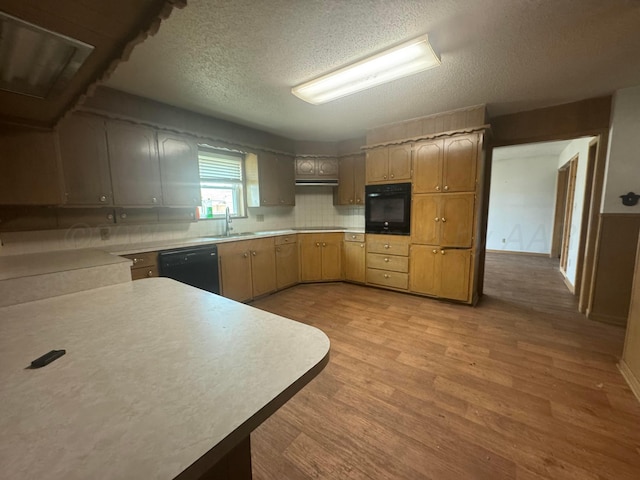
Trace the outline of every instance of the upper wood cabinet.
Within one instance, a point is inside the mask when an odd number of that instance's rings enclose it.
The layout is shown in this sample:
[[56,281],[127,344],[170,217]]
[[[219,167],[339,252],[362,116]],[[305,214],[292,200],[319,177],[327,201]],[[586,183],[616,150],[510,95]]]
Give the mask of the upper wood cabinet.
[[412,202],[412,217],[411,222],[412,228],[411,243],[435,245],[451,247],[471,247],[473,238],[473,227],[475,199],[475,194],[471,193],[445,195],[435,194],[421,194],[413,195]]
[[155,130],[146,127],[119,122],[107,121],[107,137],[111,169],[114,203],[123,206],[157,206],[162,204],[162,193],[160,183],[160,172]]
[[247,199],[249,207],[270,206],[295,206],[295,196],[294,159],[290,156],[265,152],[258,155],[248,155],[245,162],[245,167],[247,178]]
[[194,207],[201,204],[200,183],[197,145],[194,139],[181,135],[163,132],[158,132],[157,137],[162,188],[163,205],[179,207]]
[[337,158],[331,157],[296,157],[295,162],[295,178],[308,180],[313,179],[337,179],[339,172],[339,163]]
[[410,180],[412,175],[412,149],[411,144],[403,144],[376,148],[369,150],[366,154],[366,184],[381,183],[395,183]]
[[357,205],[364,206],[365,184],[365,160],[364,155],[352,155],[340,159],[339,168],[339,183],[334,195],[334,205]]
[[461,192],[473,192],[476,188],[476,181],[478,157],[479,134],[465,134],[448,138],[422,141],[414,145],[414,164],[413,193],[438,193]]
[[2,125],[0,129],[0,205],[56,205],[62,203],[62,185],[58,143],[56,132],[36,130],[20,127]]
[[113,200],[108,152],[104,119],[86,115],[71,115],[60,123],[58,127],[58,133],[64,182],[64,203],[68,205],[91,205],[96,206],[113,205]]

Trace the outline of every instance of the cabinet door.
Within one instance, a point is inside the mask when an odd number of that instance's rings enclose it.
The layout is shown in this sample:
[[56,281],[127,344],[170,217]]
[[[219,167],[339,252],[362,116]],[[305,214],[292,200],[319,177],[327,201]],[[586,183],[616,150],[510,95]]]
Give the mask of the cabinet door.
[[275,248],[274,237],[261,239],[253,240],[250,243],[252,270],[252,275],[253,297],[257,297],[276,290],[276,271]]
[[383,183],[387,181],[388,169],[388,149],[385,147],[369,150],[366,154],[366,183]]
[[442,181],[443,184],[442,189],[446,192],[471,192],[475,191],[476,185],[476,175],[478,155],[478,147],[479,137],[476,133],[469,135],[463,135],[445,139]]
[[322,280],[322,244],[319,235],[311,234],[304,234],[299,236],[300,265],[301,281],[317,281]]
[[439,211],[439,201],[440,195],[426,194],[413,195],[412,201],[411,238],[412,243],[435,245],[439,245],[441,225]]
[[249,242],[245,241],[238,242],[226,243],[218,245],[218,254],[219,254],[222,295],[237,301],[246,301],[252,298],[252,288],[251,257],[250,253]]
[[314,177],[317,175],[316,168],[316,163],[315,158],[309,158],[299,157],[295,159],[295,174],[296,178]]
[[278,194],[279,204],[285,206],[295,206],[295,175],[294,158],[292,157],[282,155],[277,157],[277,168],[279,181],[278,184]]
[[195,141],[187,137],[166,133],[160,131],[157,135],[159,154],[163,201],[164,206],[185,207],[189,206],[194,207],[201,204],[200,185],[197,145]]
[[354,190],[355,204],[357,205],[364,206],[365,192],[365,159],[364,155],[357,155],[353,157],[353,168]]
[[321,235],[322,249],[321,274],[322,280],[340,280],[342,277],[342,234],[325,234]]
[[93,117],[78,115],[72,115],[60,123],[58,129],[63,176],[64,181],[65,205],[109,205],[113,204],[106,135],[104,120]]
[[351,156],[341,158],[339,168],[339,184],[336,193],[336,200],[333,204],[340,205],[353,205],[355,202],[354,186],[355,182],[354,175],[354,163],[355,157]]
[[409,290],[413,292],[434,296],[438,294],[439,281],[437,279],[437,271],[439,259],[439,249],[425,245],[411,245],[410,257]]
[[339,163],[337,158],[316,158],[317,168],[317,172],[319,177],[323,177],[338,178],[339,167]]
[[277,289],[282,289],[295,284],[299,283],[299,272],[298,249],[297,243],[293,243],[289,244],[283,244],[275,246],[276,254],[276,273]]
[[475,194],[471,193],[466,193],[462,194],[445,194],[439,195],[440,201],[440,238],[439,245],[443,246],[460,247],[471,247],[473,234],[474,205],[475,201]]
[[413,193],[433,193],[441,191],[442,167],[444,148],[444,140],[436,140],[434,141],[426,141],[415,144],[414,149],[414,158]]
[[52,132],[2,125],[0,129],[0,205],[59,205],[62,201],[62,187],[57,135]]
[[461,249],[441,249],[438,255],[440,262],[440,267],[439,271],[440,281],[439,296],[448,299],[464,301],[468,301],[469,297],[469,284],[471,269],[471,250]]
[[344,242],[344,249],[345,273],[345,279],[349,281],[361,283],[365,283],[365,244],[358,242]]
[[124,206],[153,206],[162,204],[159,165],[156,142],[155,133],[152,129],[140,126],[114,122],[107,122],[107,137],[111,169],[114,204]]
[[279,205],[279,185],[280,183],[278,167],[278,160],[275,154],[268,153],[260,153],[258,159],[258,176],[259,180],[260,206],[274,206]]
[[402,145],[392,146],[388,148],[388,178],[390,182],[402,181],[411,179],[412,151],[412,144],[404,144]]

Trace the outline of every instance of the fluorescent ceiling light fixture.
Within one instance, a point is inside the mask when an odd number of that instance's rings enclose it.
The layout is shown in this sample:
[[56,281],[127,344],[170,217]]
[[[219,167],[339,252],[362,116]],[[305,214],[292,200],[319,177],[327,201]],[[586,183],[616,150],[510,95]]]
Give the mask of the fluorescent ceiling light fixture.
[[295,87],[291,90],[293,94],[305,101],[316,105],[324,103],[385,83],[439,66],[441,62],[429,43],[427,34],[399,45]]
[[76,40],[47,30],[4,13],[0,11],[0,89],[16,93],[42,98],[63,90],[95,47]]

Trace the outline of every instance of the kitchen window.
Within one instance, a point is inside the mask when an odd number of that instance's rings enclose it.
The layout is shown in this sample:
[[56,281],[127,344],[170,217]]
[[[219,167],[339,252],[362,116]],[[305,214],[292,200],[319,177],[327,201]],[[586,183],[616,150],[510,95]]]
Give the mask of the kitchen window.
[[202,204],[199,208],[200,219],[224,217],[227,206],[232,217],[246,217],[244,161],[244,155],[238,152],[199,147],[198,153]]

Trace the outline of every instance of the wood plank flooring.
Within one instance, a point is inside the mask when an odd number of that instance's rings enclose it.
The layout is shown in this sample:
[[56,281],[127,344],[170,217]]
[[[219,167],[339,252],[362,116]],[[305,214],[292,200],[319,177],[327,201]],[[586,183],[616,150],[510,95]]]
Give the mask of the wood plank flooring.
[[577,313],[576,301],[563,284],[556,260],[518,255],[487,254],[485,295],[476,308],[343,283],[300,285],[254,302],[254,306],[321,328],[331,339],[331,361],[323,372],[252,434],[253,471],[255,480],[348,479],[469,479],[640,480],[640,406],[615,366],[623,346],[624,330],[618,327],[596,323]]

